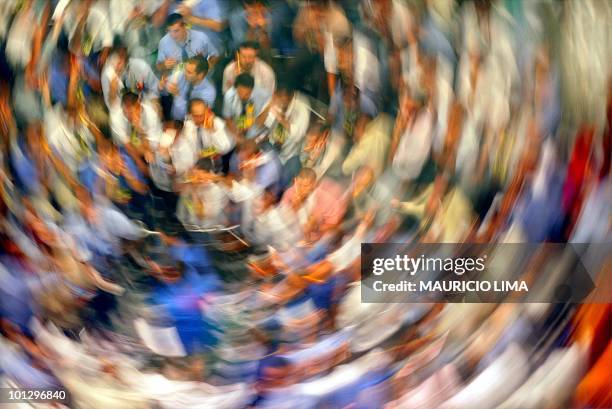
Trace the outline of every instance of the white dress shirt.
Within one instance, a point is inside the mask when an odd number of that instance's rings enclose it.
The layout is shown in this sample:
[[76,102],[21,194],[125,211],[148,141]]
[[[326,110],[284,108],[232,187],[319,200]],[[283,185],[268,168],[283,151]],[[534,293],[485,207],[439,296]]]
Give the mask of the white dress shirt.
[[[142,109],[140,121],[140,126],[146,136],[151,147],[156,149],[162,137],[163,132],[160,118],[156,109],[150,102],[145,100],[141,104]],[[110,108],[110,122],[112,135],[115,142],[119,145],[124,145],[130,141],[131,133],[131,126],[124,114],[121,105],[117,104]]]
[[405,180],[411,180],[419,176],[429,156],[432,144],[433,117],[431,113],[427,108],[417,113],[413,123],[409,125],[401,138],[393,160],[393,168],[397,175]]
[[[298,155],[301,150],[303,140],[308,128],[310,120],[310,105],[308,99],[297,92],[285,112],[285,116],[290,125],[289,129],[285,130],[286,134],[284,141],[281,141],[281,146],[279,154],[280,161],[284,164],[293,157]],[[272,110],[278,110],[278,107],[271,107],[270,111],[266,119],[265,124],[270,131],[268,139],[272,143],[276,143],[275,134],[275,129],[279,124]]]
[[213,129],[198,128],[190,118],[185,122],[180,139],[173,147],[171,152],[172,158],[177,174],[181,174],[187,171],[196,164],[202,151],[224,155],[230,151],[235,145],[233,137],[228,133],[224,122],[221,118],[215,117],[213,121]]
[[[254,79],[256,87],[264,89],[270,94],[274,93],[275,87],[275,74],[271,67],[266,63],[258,58],[257,57],[250,72]],[[236,63],[234,60],[225,67],[223,74],[223,89],[222,87],[223,94],[233,86],[236,76]]]

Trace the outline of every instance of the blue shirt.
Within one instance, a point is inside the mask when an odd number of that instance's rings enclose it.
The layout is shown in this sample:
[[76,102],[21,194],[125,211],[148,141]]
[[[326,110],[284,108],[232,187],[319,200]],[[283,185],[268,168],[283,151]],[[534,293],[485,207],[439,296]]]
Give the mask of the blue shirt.
[[198,273],[203,274],[212,273],[216,274],[215,269],[208,253],[204,248],[196,245],[190,245],[186,243],[181,243],[170,247],[170,253],[172,257],[185,263],[193,267]]
[[[191,12],[194,17],[213,20],[215,21],[222,22],[226,20],[228,0],[200,0],[197,4],[192,7]],[[217,49],[222,50],[223,48],[223,43],[221,33],[197,25],[193,25],[193,29],[205,33],[210,39]]]
[[28,152],[22,147],[25,147],[26,143],[24,139],[20,139],[11,145],[10,155],[12,167],[15,174],[15,180],[25,193],[31,193],[38,192],[40,188],[38,171]]
[[[205,33],[189,29],[187,32],[187,38],[184,45],[185,51],[189,58],[197,55],[201,55],[206,57],[220,55],[217,49],[213,44],[209,37]],[[170,58],[180,62],[183,62],[183,45],[179,44],[168,34],[167,34],[160,40],[158,50],[157,63],[160,63]]]
[[179,93],[173,98],[173,102],[171,115],[173,119],[181,121],[185,119],[189,100],[194,99],[200,99],[207,103],[211,107],[213,106],[216,96],[216,90],[213,84],[206,78],[196,84],[192,85],[191,90],[189,90],[190,86],[183,73],[179,76],[178,85]]
[[200,301],[205,294],[216,290],[220,287],[218,278],[212,274],[204,276],[198,275],[192,267],[186,266],[182,279],[175,283],[166,283],[159,286],[152,295],[153,304],[163,307],[176,329],[180,339],[187,353],[201,352],[203,348],[216,345],[217,339],[214,333],[215,328],[212,324],[205,321],[200,308]]
[[378,113],[378,110],[374,101],[366,92],[360,92],[359,97],[359,105],[358,110],[360,111],[351,113],[356,116],[352,118],[347,118],[347,113],[345,107],[342,88],[340,84],[338,84],[335,92],[330,102],[329,112],[333,113],[334,117],[333,129],[340,130],[347,127],[349,123],[346,121],[352,122],[352,127],[354,128],[358,114],[361,113],[366,114],[372,118],[376,117]]
[[58,57],[54,57],[50,65],[49,72],[49,80],[48,80],[52,102],[58,102],[63,106],[67,105],[69,78],[67,71],[66,73],[65,61]]
[[0,317],[6,318],[22,330],[27,333],[30,319],[32,318],[34,310],[34,300],[27,282],[27,273],[24,266],[17,260],[10,257],[3,257],[0,261]]

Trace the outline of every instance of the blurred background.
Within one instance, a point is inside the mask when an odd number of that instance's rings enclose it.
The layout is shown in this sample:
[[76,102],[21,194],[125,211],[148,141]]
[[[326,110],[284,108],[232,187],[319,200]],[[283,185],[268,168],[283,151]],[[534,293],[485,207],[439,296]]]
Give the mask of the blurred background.
[[[60,388],[70,395],[69,403],[12,403],[8,407],[39,408],[468,408],[612,408],[611,233],[612,3],[604,0],[563,1],[475,0],[2,0],[0,8],[0,388]],[[523,254],[500,251],[495,270],[503,279],[507,266],[520,260],[526,280],[539,276],[538,295],[556,302],[456,303],[363,303],[361,298],[360,253],[362,243],[473,243],[494,244],[580,243],[580,252],[552,254],[544,250]],[[551,295],[582,265],[597,288],[579,305]]]

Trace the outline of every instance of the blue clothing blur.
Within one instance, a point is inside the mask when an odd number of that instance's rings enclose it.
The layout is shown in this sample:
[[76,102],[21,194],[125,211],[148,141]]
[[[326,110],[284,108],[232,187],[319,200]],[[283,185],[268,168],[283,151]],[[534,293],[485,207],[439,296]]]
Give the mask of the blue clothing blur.
[[[228,11],[227,8],[228,1],[224,0],[201,0],[191,8],[191,14],[195,17],[212,20],[219,22],[225,22]],[[204,27],[199,26],[194,24],[192,25],[193,29],[203,32],[209,37],[216,49],[222,52],[224,47],[221,33]]]
[[[183,55],[186,54],[187,57],[193,57],[197,55],[201,55],[205,57],[212,56],[218,56],[219,54],[218,50],[211,41],[209,37],[204,33],[189,29],[191,30],[187,30],[188,35],[185,44],[178,44],[168,33],[160,40],[158,50],[157,63],[160,63],[170,58],[180,62],[184,61]],[[185,52],[183,54],[183,47]]]
[[153,293],[151,299],[154,305],[161,306],[165,311],[175,327],[187,354],[199,353],[217,344],[218,340],[215,334],[216,329],[214,325],[205,320],[200,309],[200,301],[205,294],[216,291],[220,288],[220,282],[216,275],[211,274],[203,276],[199,275],[193,268],[187,265],[182,278],[178,282],[161,284]]

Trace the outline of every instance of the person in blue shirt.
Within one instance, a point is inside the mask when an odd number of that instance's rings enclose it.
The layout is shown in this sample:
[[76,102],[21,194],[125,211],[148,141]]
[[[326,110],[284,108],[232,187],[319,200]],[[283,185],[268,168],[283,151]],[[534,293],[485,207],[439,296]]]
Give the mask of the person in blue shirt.
[[265,49],[271,48],[272,32],[272,24],[277,23],[277,20],[272,20],[273,16],[263,0],[242,0],[242,7],[236,9],[231,12],[228,18],[228,22],[235,48],[245,41],[254,41],[259,43]]
[[197,55],[201,55],[207,58],[211,66],[213,66],[219,54],[218,50],[208,36],[202,32],[187,28],[184,19],[180,14],[174,13],[169,16],[166,21],[167,34],[160,40],[158,49],[157,62],[157,68],[162,72],[168,73],[189,58]]
[[230,2],[226,0],[200,0],[190,7],[182,3],[177,9],[177,12],[183,15],[187,23],[191,24],[194,29],[204,33],[209,37],[217,49],[223,52],[223,42],[222,33],[226,26],[227,4]]
[[174,95],[171,114],[173,120],[183,121],[187,112],[187,106],[189,101],[193,99],[199,99],[205,102],[209,107],[213,107],[216,96],[216,90],[213,84],[207,79],[207,75],[209,67],[207,60],[201,56],[196,56],[187,60],[184,67],[184,71],[179,77],[177,83],[169,83],[168,88],[169,92]]
[[149,260],[152,274],[161,282],[151,295],[150,301],[155,305],[162,308],[171,325],[175,327],[186,354],[190,355],[205,352],[219,342],[215,333],[217,329],[212,323],[206,321],[202,314],[201,303],[205,294],[220,290],[220,282],[215,273],[199,275],[194,267],[181,261],[176,261],[166,255],[163,251]]

